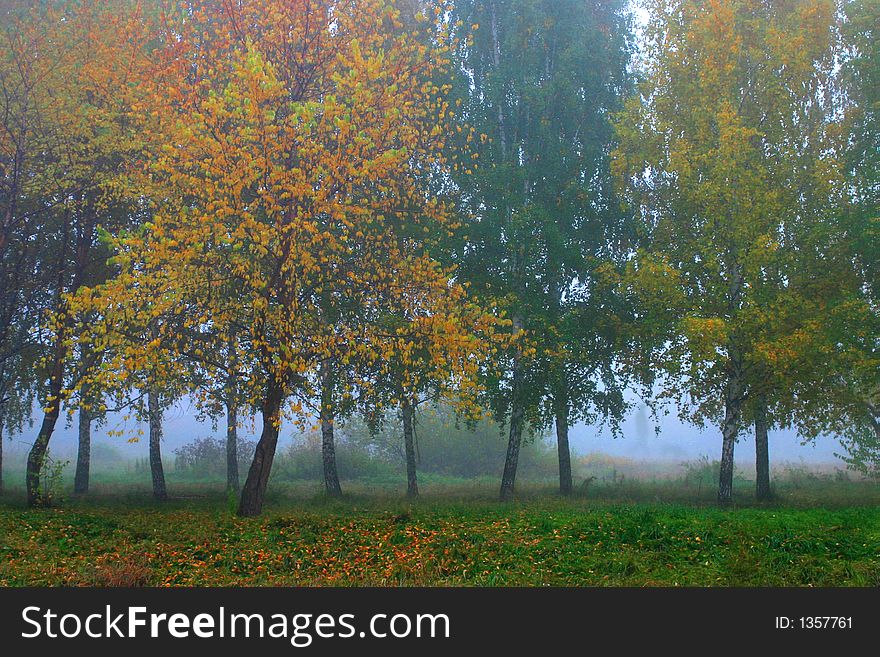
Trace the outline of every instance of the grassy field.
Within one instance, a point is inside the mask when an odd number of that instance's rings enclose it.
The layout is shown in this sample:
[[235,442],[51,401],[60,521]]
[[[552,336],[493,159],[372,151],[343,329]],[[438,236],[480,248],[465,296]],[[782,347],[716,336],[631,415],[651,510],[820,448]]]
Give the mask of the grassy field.
[[66,498],[58,509],[26,510],[20,492],[15,491],[0,500],[0,586],[342,585],[461,586],[478,585],[725,586],[880,586],[880,492],[876,483],[837,481],[789,482],[779,485],[777,502],[761,506],[748,503],[752,492],[742,483],[735,508],[723,510],[711,506],[711,490],[684,488],[671,482],[626,481],[592,488],[568,501],[554,496],[550,483],[523,485],[516,503],[495,503],[495,481],[460,482],[426,478],[424,498],[411,503],[402,498],[398,488],[378,483],[347,482],[348,495],[338,501],[322,497],[317,481],[273,486],[266,513],[258,519],[238,519],[231,511],[235,504],[210,484],[171,483],[172,500],[161,505],[150,502],[146,489],[105,482],[85,499]]

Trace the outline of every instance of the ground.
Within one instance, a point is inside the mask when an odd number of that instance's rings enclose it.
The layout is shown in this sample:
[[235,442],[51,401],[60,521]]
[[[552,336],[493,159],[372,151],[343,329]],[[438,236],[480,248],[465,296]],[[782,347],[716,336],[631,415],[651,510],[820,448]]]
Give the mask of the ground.
[[317,482],[274,487],[263,516],[244,520],[233,515],[234,503],[213,486],[193,484],[171,486],[173,500],[162,504],[151,502],[145,489],[121,491],[117,484],[96,487],[93,494],[83,499],[67,498],[54,509],[28,510],[16,490],[0,499],[0,586],[90,585],[119,586],[405,585],[414,586],[880,586],[880,508],[876,483],[833,482],[786,488],[772,504],[754,505],[747,490],[737,490],[737,504],[731,509],[714,508],[710,495],[651,485],[597,488],[563,500],[547,485],[521,486],[518,501],[504,504],[493,501],[494,487],[489,482],[460,485],[427,482],[423,499],[408,503],[396,490],[349,482],[347,496],[337,501],[320,496]]

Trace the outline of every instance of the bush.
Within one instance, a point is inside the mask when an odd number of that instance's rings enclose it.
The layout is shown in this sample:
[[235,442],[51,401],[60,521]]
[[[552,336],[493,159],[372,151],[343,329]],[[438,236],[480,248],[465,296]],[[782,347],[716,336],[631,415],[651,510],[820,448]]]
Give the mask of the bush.
[[795,489],[807,487],[821,483],[826,483],[831,477],[815,471],[810,468],[804,463],[786,463],[781,466],[781,471],[778,476],[778,481]]
[[[451,409],[443,406],[423,406],[417,414],[415,430],[418,471],[422,473],[465,478],[498,477],[503,469],[507,445],[507,436],[504,428],[487,419],[471,427],[459,422]],[[405,462],[401,421],[398,413],[392,410],[383,419],[379,433],[371,433],[364,422],[355,418],[338,424],[335,432],[338,472],[342,480],[405,478]],[[313,432],[301,437],[277,456],[273,465],[273,475],[283,480],[321,480],[323,476],[320,434]],[[531,437],[526,434],[523,439],[518,466],[518,476],[523,479],[545,479],[557,477],[558,469],[555,447],[538,437]]]
[[[491,420],[483,420],[470,426],[460,421],[448,406],[421,406],[416,416],[415,431],[418,470],[422,472],[455,477],[471,478],[485,476],[499,477],[503,468],[507,446],[507,431]],[[366,428],[353,423],[346,427],[347,442],[384,461],[402,468],[404,453],[401,421],[396,412],[389,412],[383,423],[383,430],[377,435],[370,435]],[[523,437],[518,466],[518,477],[525,479],[543,479],[557,477],[558,469],[555,447],[538,436],[530,436],[526,430]]]
[[93,470],[104,469],[114,469],[125,463],[125,457],[119,449],[113,445],[102,442],[93,442],[91,446],[90,463]]
[[720,478],[720,461],[716,460],[710,460],[708,456],[703,455],[693,462],[685,462],[681,464],[684,472],[682,479],[685,488],[697,488],[710,487],[716,484]]
[[[175,459],[175,469],[184,473],[209,477],[226,477],[226,439],[211,437],[200,437],[189,443],[182,446],[174,451]],[[256,445],[253,441],[239,439],[237,452],[239,472],[246,472],[250,465]]]
[[69,465],[70,461],[59,461],[52,458],[51,454],[47,451],[44,458],[44,462],[42,472],[40,476],[40,492],[41,504],[48,507],[53,506],[61,502],[62,497],[63,479],[63,471]]
[[[438,411],[434,413],[430,411],[419,415],[417,427],[421,467],[424,471],[459,477],[500,476],[504,465],[508,439],[506,429],[489,420],[484,420],[471,428],[461,425],[447,412]],[[539,479],[552,478],[558,476],[558,466],[555,448],[539,436],[531,436],[524,430],[517,471],[519,479]]]
[[[339,478],[351,480],[399,477],[403,471],[401,462],[394,462],[375,455],[361,445],[348,443],[343,436],[337,441],[336,452]],[[273,476],[283,480],[323,480],[323,464],[320,443],[313,440],[297,441],[277,455],[273,465]]]

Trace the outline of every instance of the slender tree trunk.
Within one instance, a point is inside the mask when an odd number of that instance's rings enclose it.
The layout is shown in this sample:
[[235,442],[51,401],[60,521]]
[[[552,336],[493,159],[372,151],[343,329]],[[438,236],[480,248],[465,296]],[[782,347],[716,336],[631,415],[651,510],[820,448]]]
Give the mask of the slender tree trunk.
[[[508,444],[500,492],[500,497],[502,501],[510,500],[513,495],[522,435],[522,429],[524,410],[519,400],[514,400],[511,414]],[[516,378],[519,373],[515,373]]]
[[27,501],[29,506],[33,507],[42,505],[49,501],[42,499],[40,488],[40,480],[50,440],[59,416],[61,403],[63,370],[66,353],[66,349],[63,345],[64,338],[63,334],[56,338],[55,353],[52,372],[49,383],[48,398],[48,403],[38,435],[28,454],[26,470],[26,479]]
[[407,497],[417,497],[419,493],[417,479],[417,470],[414,431],[414,411],[411,402],[405,398],[402,404],[403,428],[406,459],[407,475]]
[[[61,316],[59,330],[55,337],[51,372],[49,382],[46,408],[39,432],[29,452],[26,467],[26,486],[28,506],[32,507],[44,505],[49,500],[43,500],[40,490],[40,480],[50,440],[59,416],[62,399],[64,365],[67,357],[66,334],[66,309],[63,299],[64,285],[67,272],[66,260],[70,243],[70,211],[68,207],[65,211],[61,234],[62,238],[57,271],[54,306]],[[72,291],[76,291],[76,282]]]
[[162,501],[167,500],[167,493],[163,466],[161,458],[162,415],[157,392],[151,388],[148,392],[149,447],[149,455],[154,499]]
[[[732,337],[728,343],[727,379],[724,394],[725,415],[722,426],[722,452],[720,466],[719,486],[717,499],[720,506],[728,506],[732,501],[732,495],[734,468],[734,449],[740,426],[742,413],[742,406],[745,399],[746,388],[744,382],[742,353],[736,339]],[[741,265],[735,261],[730,264],[729,273],[728,307],[732,313],[740,307],[744,286],[744,281]]]
[[44,418],[38,435],[28,455],[26,474],[27,500],[30,507],[42,506],[49,501],[43,499],[40,489],[40,480],[51,436],[58,418],[58,402],[51,402],[50,411],[44,414]]
[[[570,408],[569,387],[565,367],[565,361],[561,359],[553,366],[552,375],[554,379],[553,397],[559,473],[559,491],[562,496],[570,496],[573,490],[569,433],[569,418]],[[552,316],[557,323],[561,321],[562,311],[563,285],[557,282],[553,287],[553,291],[551,307]]]
[[718,495],[718,503],[723,506],[729,505],[732,501],[732,492],[734,468],[734,449],[740,425],[743,396],[743,387],[738,366],[729,377],[725,397],[725,416],[722,427],[722,451],[720,467],[720,477]]
[[74,493],[79,495],[88,493],[90,480],[90,456],[91,428],[92,420],[88,411],[80,408],[78,415],[78,447],[76,469],[74,483]]
[[320,417],[322,444],[322,455],[324,479],[326,492],[332,496],[338,496],[342,494],[338,473],[336,458],[334,428],[333,387],[332,366],[329,360],[324,360],[321,366],[321,376],[322,384]]
[[[90,485],[91,447],[91,433],[93,417],[91,407],[94,401],[91,394],[91,388],[89,384],[83,383],[80,392],[80,408],[78,412],[78,445],[76,466],[74,482],[74,495],[81,495],[88,494]],[[81,355],[80,365],[91,367],[94,354],[88,353]]]
[[766,401],[761,397],[757,402],[755,412],[756,467],[756,499],[760,501],[766,501],[772,498],[770,480],[768,428],[766,413]]
[[269,383],[266,396],[262,408],[262,418],[263,424],[261,436],[257,444],[251,465],[242,491],[238,515],[245,517],[255,517],[261,513],[263,505],[267,486],[276,449],[280,425],[280,411],[283,400],[283,388],[280,382],[274,380]]
[[[52,366],[48,389],[48,404],[39,433],[28,455],[26,470],[27,501],[29,506],[38,506],[50,501],[41,499],[40,480],[50,440],[59,416],[62,402],[63,380],[65,362],[68,356],[67,335],[69,328],[67,315],[68,309],[65,300],[65,292],[72,295],[77,292],[83,281],[97,217],[93,211],[87,211],[83,217],[83,229],[75,240],[71,236],[72,220],[70,206],[66,206],[61,231],[61,248],[59,253],[54,302],[54,307],[59,317],[59,324],[53,347]],[[71,243],[75,244],[75,265],[70,287],[65,290],[65,282],[69,274],[67,258]]]
[[720,479],[717,499],[719,504],[723,506],[729,505],[732,501],[732,491],[734,464],[734,450],[737,432],[735,425],[735,421],[731,419],[733,416],[733,410],[727,409],[722,433],[723,437],[721,462],[720,465]]
[[238,492],[240,488],[238,463],[237,416],[237,405],[233,402],[227,402],[227,433],[226,448],[227,470],[227,490]]
[[[510,500],[513,495],[519,455],[521,444],[524,415],[524,409],[522,401],[522,375],[520,359],[518,353],[513,362],[511,412],[508,444],[500,491],[500,500],[505,501]],[[522,320],[518,317],[514,316],[512,320],[514,337],[520,332],[522,327]]]
[[[493,44],[493,61],[496,69],[500,67],[501,57],[501,51],[498,26],[495,3],[493,1],[490,6],[490,28]],[[503,161],[506,157],[507,151],[507,134],[505,117],[503,109],[503,103],[498,103],[497,116],[499,131],[501,157]]]
[[566,496],[571,495],[573,489],[569,437],[569,431],[568,418],[569,410],[567,396],[562,390],[557,401],[555,418],[559,469],[559,490],[561,495]]
[[236,339],[231,334],[228,338],[228,365],[226,385],[227,433],[226,449],[227,469],[227,491],[233,491],[237,494],[240,489],[240,480],[238,458],[238,438],[237,434],[238,420],[238,370]]

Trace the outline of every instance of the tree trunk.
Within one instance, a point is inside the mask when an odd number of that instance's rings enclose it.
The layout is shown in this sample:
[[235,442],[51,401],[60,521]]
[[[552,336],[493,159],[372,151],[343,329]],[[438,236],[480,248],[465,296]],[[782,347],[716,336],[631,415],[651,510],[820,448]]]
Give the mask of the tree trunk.
[[414,432],[414,412],[413,407],[408,399],[404,399],[402,405],[403,427],[406,459],[407,475],[407,497],[417,497],[419,493],[418,489]]
[[27,504],[31,507],[40,506],[50,501],[42,499],[40,488],[40,480],[50,440],[59,416],[61,403],[63,370],[67,347],[63,347],[64,334],[56,338],[55,355],[52,373],[50,378],[48,394],[48,403],[38,435],[28,454],[26,473]]
[[167,499],[167,493],[163,466],[161,458],[162,415],[157,392],[151,388],[148,392],[149,447],[149,456],[153,490],[153,495],[156,500],[163,501]]
[[723,506],[729,505],[732,501],[733,469],[734,471],[734,449],[737,433],[733,420],[731,422],[732,412],[729,408],[726,415],[722,432],[723,437],[721,463],[720,464],[720,477],[718,495],[718,503]]
[[718,503],[723,506],[729,505],[732,501],[732,492],[734,468],[734,449],[740,425],[743,396],[743,387],[738,367],[735,372],[730,374],[725,395],[725,416],[722,428],[722,451],[720,467],[720,477],[718,495]]
[[238,464],[237,417],[237,407],[234,402],[227,402],[227,432],[226,449],[227,471],[227,490],[238,492],[240,488]]
[[569,411],[567,397],[564,392],[560,392],[560,398],[557,402],[555,423],[556,427],[558,459],[559,467],[559,490],[561,495],[566,496],[571,495],[573,489],[569,437],[568,415]]
[[238,494],[240,487],[240,480],[238,458],[238,440],[237,431],[238,419],[237,415],[238,409],[238,370],[236,339],[231,334],[228,338],[228,366],[226,384],[227,434],[226,448],[227,470],[227,491],[233,491]]
[[242,492],[238,512],[238,516],[249,517],[255,517],[261,513],[267,486],[276,449],[280,425],[280,411],[284,393],[281,383],[273,380],[268,384],[266,397],[261,410],[263,425],[261,436],[257,444],[251,465]]
[[38,435],[28,455],[26,474],[27,500],[30,507],[42,506],[50,501],[44,500],[40,488],[40,480],[50,439],[58,418],[58,408],[59,402],[51,402],[50,411],[44,414],[44,418]]
[[[505,501],[511,499],[513,495],[521,443],[524,414],[524,408],[522,402],[522,374],[519,354],[518,353],[513,362],[511,411],[508,446],[505,459],[505,463],[500,490],[500,500]],[[514,316],[512,320],[513,335],[515,336],[522,330],[522,320],[518,317]]]
[[80,408],[78,415],[78,447],[76,469],[74,483],[74,494],[80,495],[88,493],[90,480],[90,465],[91,417],[88,411]]
[[3,493],[3,455],[3,421],[2,414],[0,414],[0,495],[4,494]]
[[500,492],[500,497],[502,501],[510,500],[513,495],[515,481],[521,442],[524,411],[521,404],[518,400],[514,400],[511,415],[508,444]]
[[[493,45],[493,62],[496,69],[500,68],[501,60],[501,50],[497,17],[495,4],[493,1],[490,6],[490,29]],[[507,134],[505,117],[503,109],[504,105],[498,102],[497,114],[500,142],[500,150],[502,162],[506,158],[507,154]]]
[[770,480],[768,428],[766,413],[766,401],[761,397],[757,402],[755,412],[756,467],[756,500],[765,501],[772,499]]
[[326,359],[321,366],[321,376],[322,384],[320,418],[322,443],[322,455],[324,479],[326,492],[332,496],[340,496],[342,491],[338,475],[335,447],[334,425],[333,390],[332,367],[330,361]]

